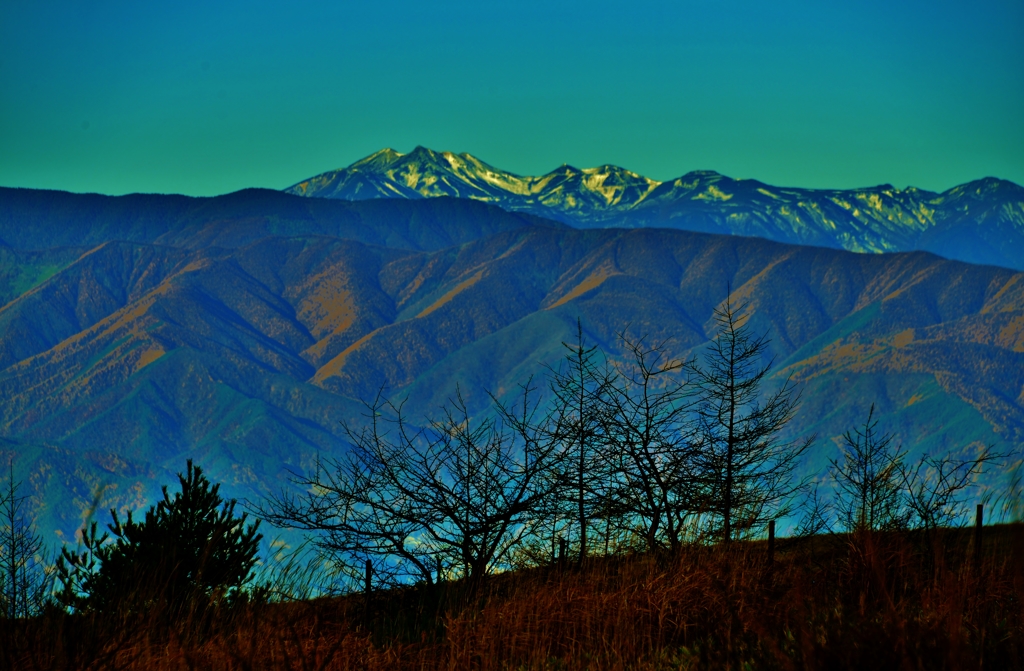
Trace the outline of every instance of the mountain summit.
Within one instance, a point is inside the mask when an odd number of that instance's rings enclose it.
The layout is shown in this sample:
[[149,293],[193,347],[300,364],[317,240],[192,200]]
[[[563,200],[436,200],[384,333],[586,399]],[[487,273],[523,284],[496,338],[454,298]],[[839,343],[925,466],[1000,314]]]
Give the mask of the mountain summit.
[[287,191],[297,195],[353,200],[383,197],[425,198],[444,196],[473,199],[496,204],[506,209],[528,211],[554,218],[577,225],[600,221],[611,212],[632,209],[663,183],[612,165],[581,169],[565,164],[540,177],[525,177],[496,168],[467,153],[438,152],[419,146],[406,155],[388,148],[375,153],[343,169],[321,174],[290,187]]
[[626,228],[657,227],[764,238],[786,243],[827,247],[870,253],[923,250],[956,260],[1024,269],[1024,188],[1006,180],[984,178],[937,193],[911,187],[901,190],[887,184],[863,189],[831,190],[774,187],[755,180],[734,179],[709,170],[694,171],[663,183],[613,165],[582,169],[565,164],[542,176],[521,176],[495,167],[467,153],[438,152],[419,146],[406,155],[387,148],[344,168],[314,176],[287,189],[289,193],[304,196],[351,200],[382,198],[418,199],[445,196],[483,201],[511,211],[527,212],[582,228]]

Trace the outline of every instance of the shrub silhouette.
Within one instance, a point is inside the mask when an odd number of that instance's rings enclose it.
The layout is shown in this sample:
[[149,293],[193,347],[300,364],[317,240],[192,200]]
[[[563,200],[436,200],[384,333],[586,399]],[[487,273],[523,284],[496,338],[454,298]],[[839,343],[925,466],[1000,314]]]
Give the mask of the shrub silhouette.
[[258,522],[246,525],[247,514],[234,517],[235,500],[224,502],[219,493],[219,485],[210,483],[200,468],[188,460],[186,474],[178,474],[181,490],[172,497],[164,485],[163,499],[149,509],[141,522],[134,520],[130,511],[123,523],[113,509],[109,533],[97,535],[95,523],[83,533],[84,552],[73,552],[65,548],[58,563],[58,574],[64,588],[62,595],[64,604],[81,610],[134,612],[155,606],[164,606],[173,614],[206,603],[212,598],[234,598],[249,579],[256,561],[261,534],[257,534]]

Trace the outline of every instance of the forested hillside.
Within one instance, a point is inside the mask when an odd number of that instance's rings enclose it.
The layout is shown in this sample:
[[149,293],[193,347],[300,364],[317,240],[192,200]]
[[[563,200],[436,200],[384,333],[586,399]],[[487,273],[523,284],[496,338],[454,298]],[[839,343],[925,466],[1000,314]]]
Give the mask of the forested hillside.
[[[460,385],[473,412],[487,411],[489,390],[501,398],[531,376],[543,387],[544,366],[557,364],[580,319],[586,336],[613,360],[623,354],[617,333],[645,336],[682,359],[698,351],[711,335],[711,315],[732,289],[734,300],[747,306],[753,328],[769,336],[775,385],[791,375],[804,399],[791,426],[802,434],[819,434],[806,468],[818,468],[831,456],[836,437],[859,421],[873,402],[879,419],[913,451],[955,451],[985,443],[1016,450],[1024,429],[1024,278],[1014,271],[952,262],[925,253],[870,255],[773,243],[764,240],[655,229],[576,230],[456,199],[338,203],[264,192],[207,199],[149,196],[126,199],[20,192],[4,201],[6,303],[0,310],[0,430],[41,507],[43,526],[71,533],[94,503],[133,507],[153,497],[152,477],[167,474],[187,454],[208,467],[234,496],[252,496],[278,488],[287,469],[306,466],[316,453],[343,450],[338,420],[354,417],[383,384],[415,414],[434,412]],[[251,218],[270,199],[288,212]]]

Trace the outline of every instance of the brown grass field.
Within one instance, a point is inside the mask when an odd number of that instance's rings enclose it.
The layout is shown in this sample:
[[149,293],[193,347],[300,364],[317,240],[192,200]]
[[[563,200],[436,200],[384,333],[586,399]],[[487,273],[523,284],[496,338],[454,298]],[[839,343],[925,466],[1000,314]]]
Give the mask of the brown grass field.
[[773,562],[769,562],[765,542],[736,543],[729,549],[693,545],[676,554],[611,557],[569,567],[550,566],[491,577],[470,596],[461,582],[415,587],[339,598],[215,608],[171,624],[157,611],[127,616],[69,615],[56,611],[28,620],[0,622],[0,664],[9,669],[219,669],[264,670],[507,669],[511,670],[654,669],[1024,669],[1024,524],[986,526],[982,554],[974,556],[970,530],[941,530],[935,538],[908,534],[841,535],[779,540]]

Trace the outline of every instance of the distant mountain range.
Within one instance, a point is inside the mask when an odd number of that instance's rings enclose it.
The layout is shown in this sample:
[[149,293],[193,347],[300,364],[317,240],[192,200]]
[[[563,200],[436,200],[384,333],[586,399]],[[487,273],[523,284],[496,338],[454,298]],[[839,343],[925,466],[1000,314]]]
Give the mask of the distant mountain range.
[[526,212],[579,227],[662,227],[701,232],[759,237],[781,242],[867,252],[927,251],[952,259],[1024,270],[1024,187],[1001,179],[985,178],[938,193],[912,188],[901,190],[889,185],[847,190],[820,190],[774,187],[751,179],[735,180],[712,171],[694,171],[670,181],[660,182],[612,165],[581,169],[566,164],[540,177],[523,177],[494,167],[470,155],[434,151],[420,147],[405,155],[386,148],[343,169],[317,175],[286,189],[296,195],[347,200],[388,199],[418,199],[448,196],[492,203],[510,211]]
[[306,469],[318,454],[342,450],[339,420],[358,418],[363,400],[385,383],[394,395],[408,396],[410,413],[433,412],[460,384],[477,412],[486,406],[486,390],[505,396],[532,375],[543,385],[544,365],[557,364],[579,316],[589,339],[614,357],[621,354],[614,334],[623,330],[663,341],[679,357],[699,350],[711,334],[713,312],[730,287],[751,311],[752,326],[772,337],[776,384],[790,375],[803,391],[803,404],[791,427],[802,435],[819,434],[806,468],[819,469],[834,453],[837,436],[862,420],[872,402],[885,430],[895,431],[911,452],[972,450],[985,443],[1016,451],[1024,442],[1024,273],[940,259],[930,253],[862,254],[741,237],[652,228],[581,229],[467,199],[380,199],[356,202],[303,198],[275,191],[250,190],[215,198],[168,196],[99,196],[0,188],[0,453],[17,456],[19,474],[35,498],[42,528],[70,534],[90,510],[148,502],[192,456],[234,496],[253,497],[282,485],[289,469]]

